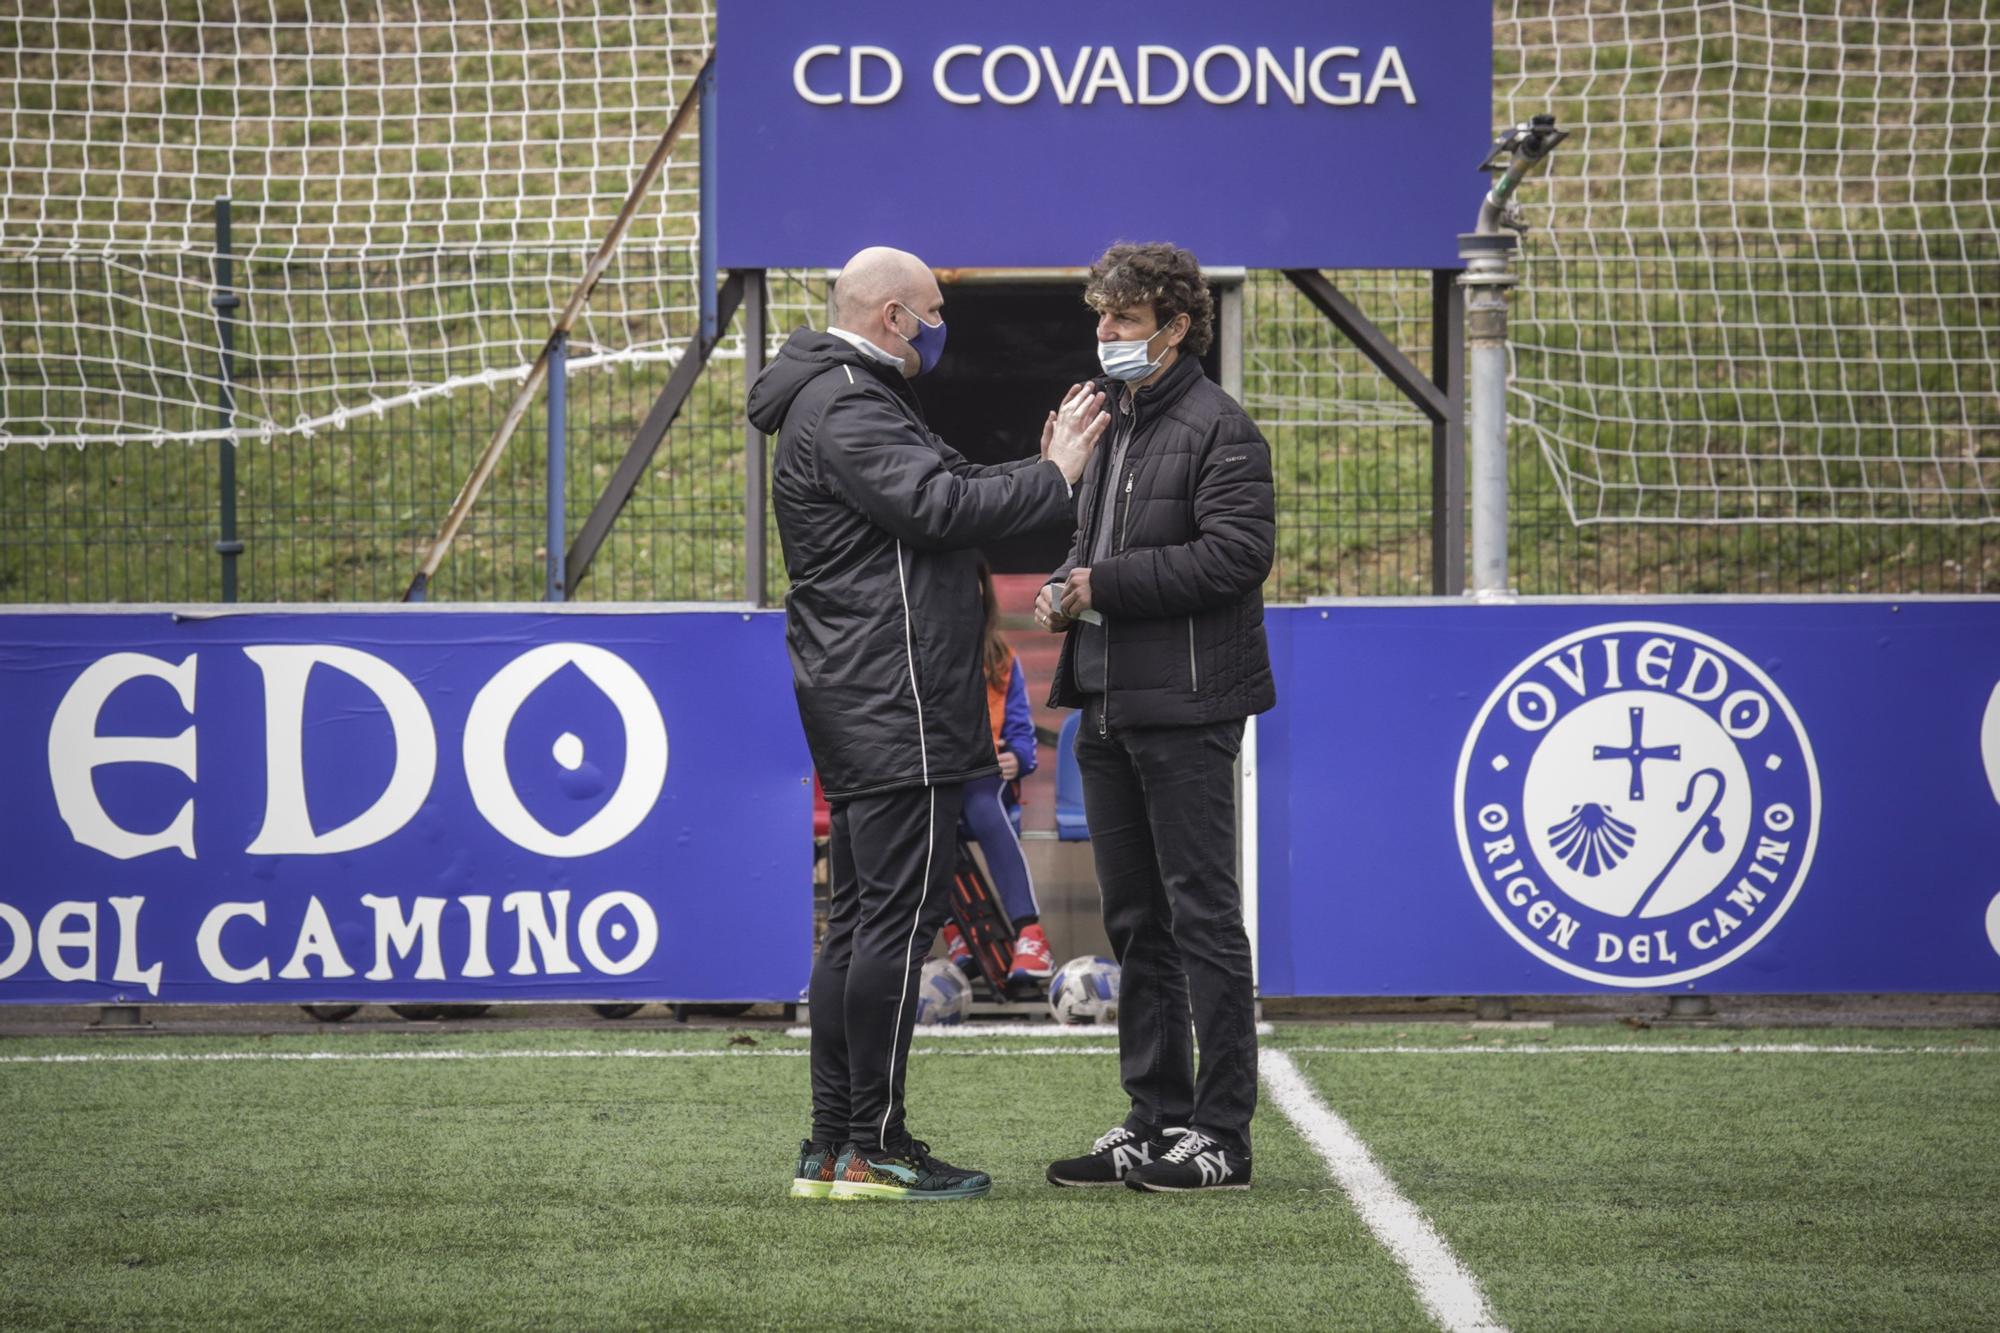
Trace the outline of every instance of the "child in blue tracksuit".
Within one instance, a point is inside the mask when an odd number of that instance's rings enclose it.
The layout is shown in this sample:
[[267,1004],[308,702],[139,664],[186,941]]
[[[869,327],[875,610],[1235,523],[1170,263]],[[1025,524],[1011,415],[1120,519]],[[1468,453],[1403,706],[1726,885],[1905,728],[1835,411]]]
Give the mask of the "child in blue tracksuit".
[[[978,842],[1002,904],[1017,931],[1010,977],[1044,979],[1054,974],[1052,954],[1039,921],[1039,907],[1019,837],[1019,780],[1037,768],[1037,746],[1027,697],[1025,675],[1018,657],[999,634],[1000,613],[990,569],[982,558],[979,565],[980,589],[986,620],[981,663],[987,686],[989,714],[1002,773],[965,783],[960,834]],[[948,957],[969,970],[972,955],[954,924],[943,930]]]

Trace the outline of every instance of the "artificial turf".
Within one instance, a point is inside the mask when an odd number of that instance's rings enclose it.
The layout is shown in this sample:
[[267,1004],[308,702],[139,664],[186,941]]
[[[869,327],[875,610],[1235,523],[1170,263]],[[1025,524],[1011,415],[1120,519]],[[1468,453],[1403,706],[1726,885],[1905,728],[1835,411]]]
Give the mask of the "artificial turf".
[[[1120,1118],[1115,1062],[1104,1040],[1062,1043],[1077,1054],[918,1055],[909,1079],[913,1127],[946,1158],[993,1172],[994,1194],[976,1203],[927,1206],[790,1200],[785,1194],[807,1095],[801,1041],[711,1030],[679,1034],[542,1033],[6,1040],[0,1056],[468,1053],[487,1059],[0,1064],[0,1326],[1179,1328],[1426,1327],[1408,1280],[1280,1113],[1259,1112],[1252,1191],[1172,1198],[1048,1188],[1040,1172]],[[1963,1327],[1994,1322],[2000,1307],[2000,1187],[2000,1040],[1989,1034],[1623,1033],[1616,1043],[1859,1041],[1890,1045],[1973,1043],[1971,1055],[1434,1056],[1357,1053],[1399,1039],[1380,1030],[1282,1028],[1266,1043],[1287,1048],[1484,1285],[1496,1316],[1512,1327]],[[1403,1034],[1409,1046],[1489,1045],[1490,1034],[1430,1026]],[[919,1039],[922,1051],[1024,1049],[1053,1042]],[[561,1058],[556,1051],[718,1051],[716,1058]],[[1506,1042],[1577,1041],[1566,1032],[1511,1035]]]
[[[1996,1034],[1886,1033],[1669,1033],[1580,1039],[1638,1048],[1695,1045],[1725,1048],[1717,1055],[1558,1054],[1406,1057],[1302,1053],[1294,1059],[1483,1282],[1496,1315],[1514,1329],[1907,1329],[2000,1327],[2000,1056]],[[1907,1055],[1738,1051],[1726,1048],[1788,1043],[1932,1048]]]

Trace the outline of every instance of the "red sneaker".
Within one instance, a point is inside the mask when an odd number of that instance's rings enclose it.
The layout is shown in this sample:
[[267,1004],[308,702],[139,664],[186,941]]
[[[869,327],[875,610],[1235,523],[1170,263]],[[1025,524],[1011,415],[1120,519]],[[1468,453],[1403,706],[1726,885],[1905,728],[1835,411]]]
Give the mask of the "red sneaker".
[[944,925],[942,932],[942,936],[948,960],[957,966],[969,976],[973,974],[975,965],[972,951],[955,923]]
[[1010,978],[1047,979],[1055,972],[1052,953],[1041,926],[1037,923],[1024,928],[1015,941]]

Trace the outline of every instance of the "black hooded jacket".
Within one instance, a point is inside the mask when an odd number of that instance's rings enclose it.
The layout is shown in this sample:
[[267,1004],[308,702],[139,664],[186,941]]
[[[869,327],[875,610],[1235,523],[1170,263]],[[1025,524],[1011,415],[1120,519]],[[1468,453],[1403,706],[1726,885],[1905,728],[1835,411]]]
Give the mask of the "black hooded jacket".
[[[1078,484],[1078,525],[1068,558],[1050,581],[1061,584],[1074,566],[1089,566],[1093,606],[1105,619],[1101,680],[1077,679],[1079,626],[1067,632],[1049,703],[1055,707],[1082,707],[1088,694],[1104,694],[1108,726],[1188,726],[1227,721],[1266,711],[1276,703],[1263,620],[1262,585],[1273,563],[1275,531],[1273,485],[1268,445],[1241,407],[1203,374],[1198,359],[1183,354],[1158,382],[1136,393],[1132,436],[1119,476],[1108,477],[1116,419]],[[1089,558],[1113,488],[1117,496],[1110,555],[1100,561]],[[1124,386],[1100,379],[1113,404]]]
[[814,761],[830,799],[910,787],[951,784],[998,772],[981,665],[984,619],[977,583],[975,546],[1074,522],[1070,490],[1056,465],[1032,458],[987,468],[971,464],[929,430],[904,376],[833,335],[800,328],[749,391],[749,420],[778,439],[771,490],[788,574],[787,635],[798,706]]

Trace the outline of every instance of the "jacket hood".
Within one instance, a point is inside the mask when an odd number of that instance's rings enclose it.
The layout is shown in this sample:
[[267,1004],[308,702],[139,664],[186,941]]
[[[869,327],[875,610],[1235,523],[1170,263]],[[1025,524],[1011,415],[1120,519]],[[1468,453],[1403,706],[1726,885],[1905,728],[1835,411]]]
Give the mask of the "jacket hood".
[[792,333],[776,357],[760,375],[748,394],[747,407],[749,421],[765,434],[776,434],[800,391],[826,369],[844,364],[884,378],[879,368],[849,343],[831,334],[802,327]]

